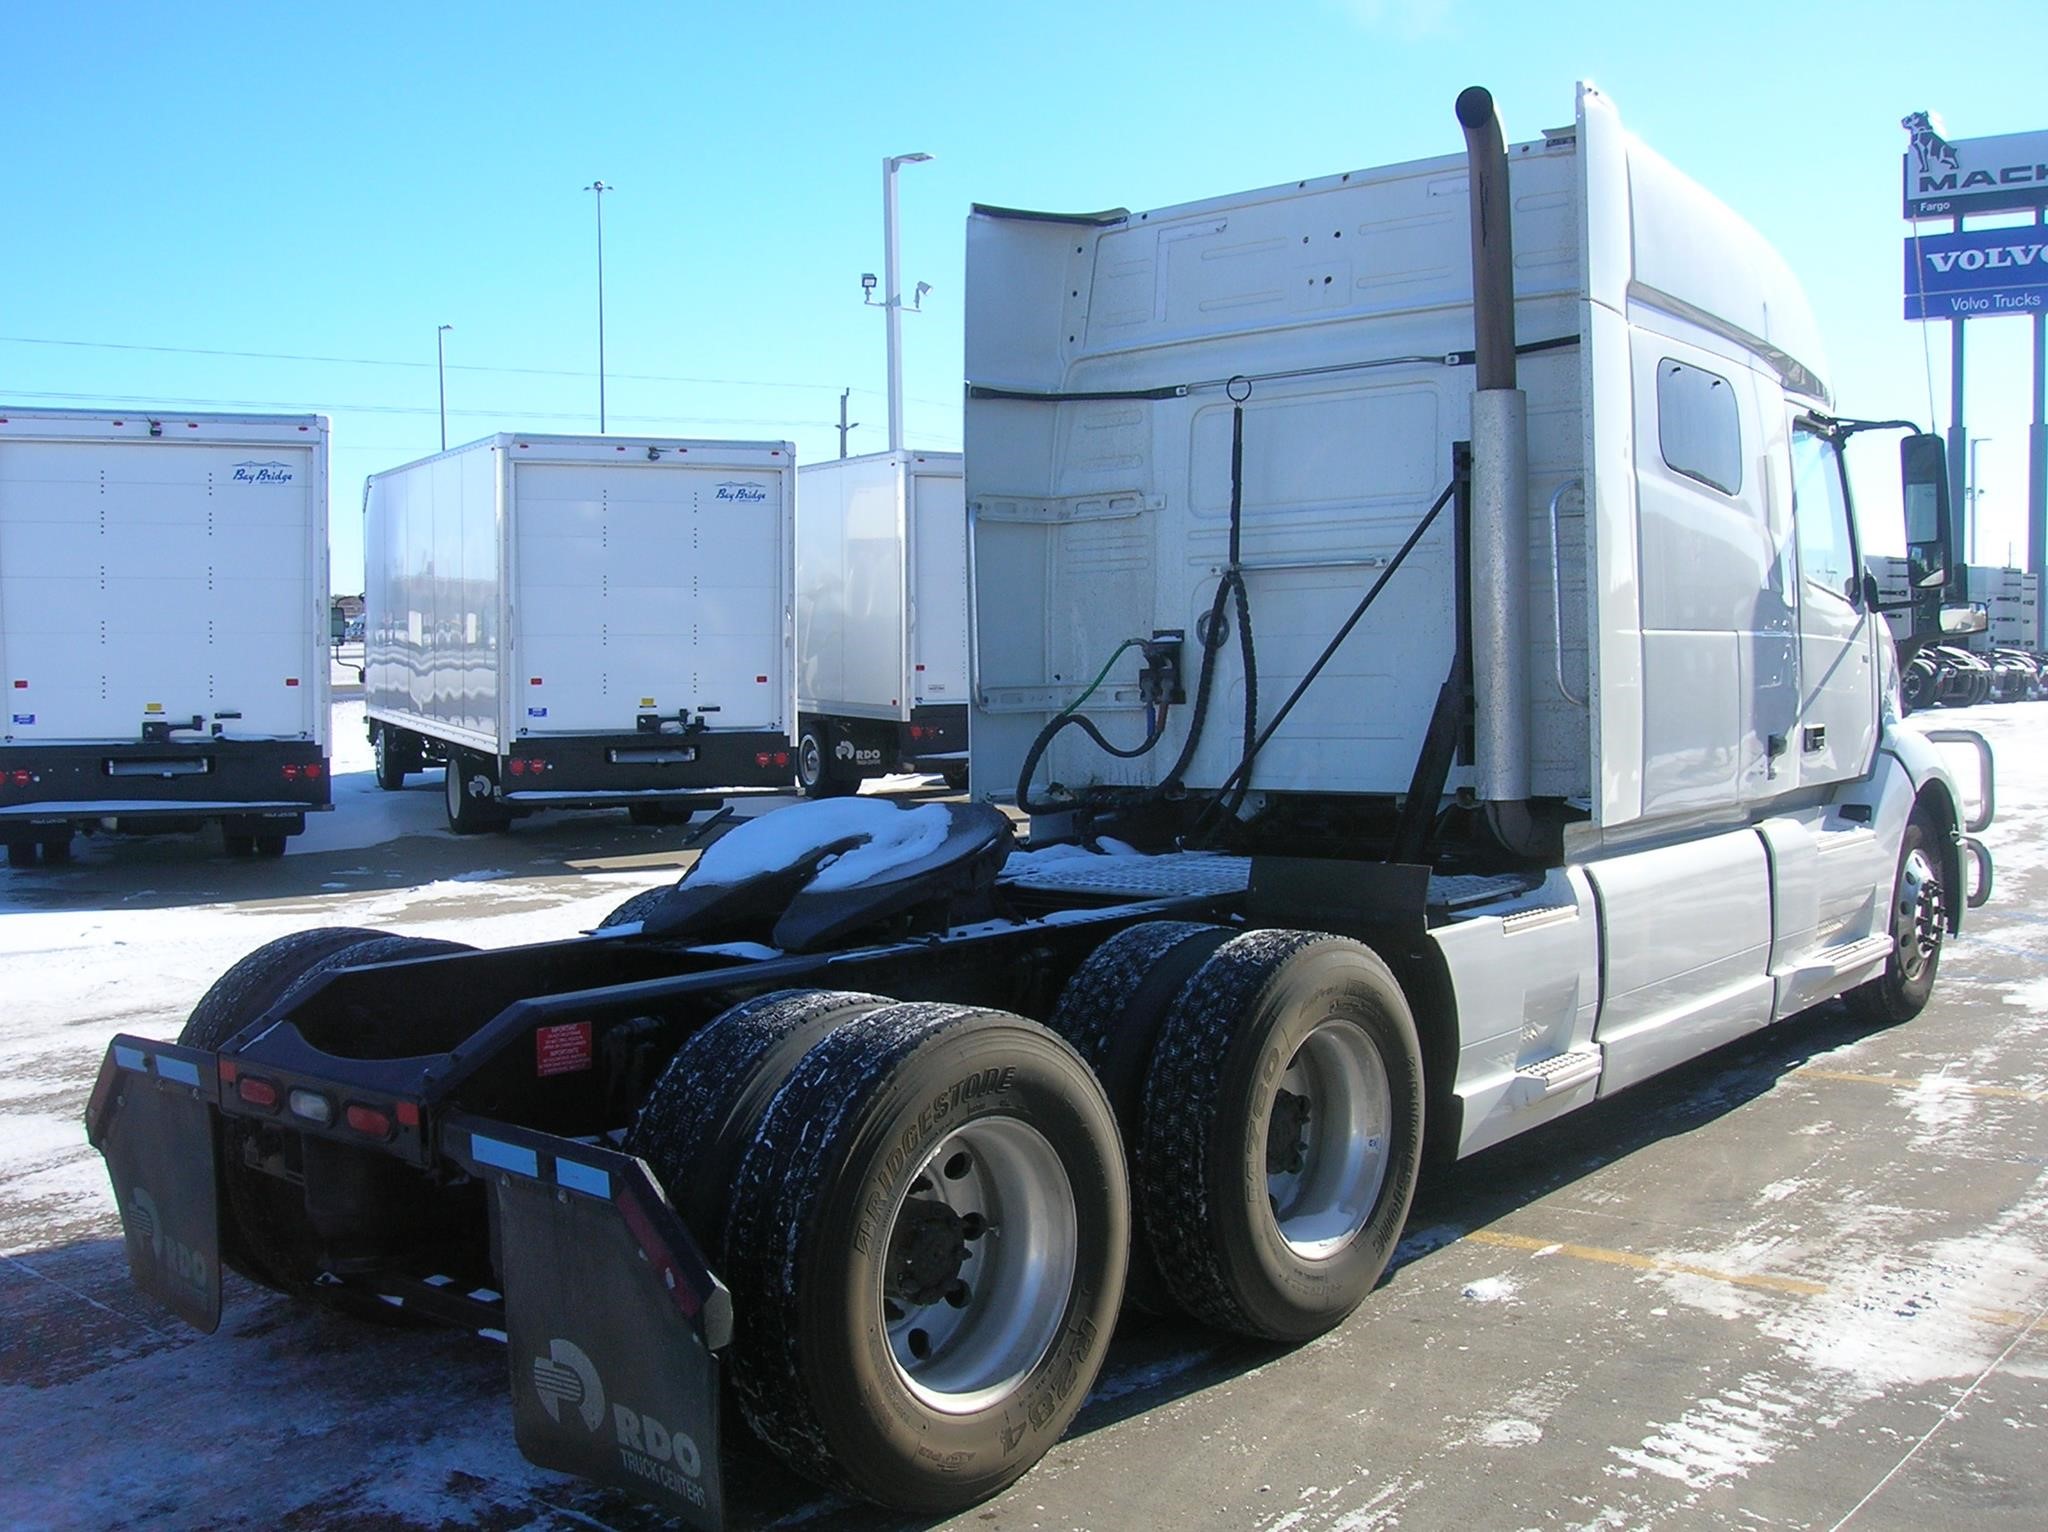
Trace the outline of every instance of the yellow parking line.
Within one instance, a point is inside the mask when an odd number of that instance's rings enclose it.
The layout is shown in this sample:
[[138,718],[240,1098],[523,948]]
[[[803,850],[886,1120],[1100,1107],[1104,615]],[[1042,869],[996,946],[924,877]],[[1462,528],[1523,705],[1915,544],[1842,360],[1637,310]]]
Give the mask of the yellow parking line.
[[1936,1082],[1945,1088],[1964,1093],[2035,1102],[2048,1101],[2048,1092],[2033,1091],[2015,1087],[1980,1084],[1954,1080],[1938,1075],[1914,1077],[1873,1075],[1809,1067],[1796,1071],[1800,1075],[1834,1082],[1878,1085],[1894,1089],[1916,1089],[1930,1082]]
[[[1835,1290],[1827,1284],[1806,1279],[1761,1273],[1740,1273],[1616,1249],[1540,1239],[1491,1229],[1471,1230],[1464,1238],[1472,1243],[1533,1254],[1560,1255],[1573,1259],[1663,1274],[1684,1274],[1735,1286],[1809,1297],[1827,1296]],[[2048,1332],[2048,1312],[2029,1314],[2011,1310],[1970,1307],[1962,1311],[1969,1320],[2002,1328]]]
[[1737,1273],[1621,1250],[1550,1241],[1485,1229],[1471,1232],[1465,1238],[1479,1244],[1534,1253],[1562,1254],[1574,1259],[1667,1274],[1692,1275],[1737,1286],[1787,1293],[1802,1296],[1819,1296],[1831,1290],[1826,1285],[1804,1279],[1756,1273]]

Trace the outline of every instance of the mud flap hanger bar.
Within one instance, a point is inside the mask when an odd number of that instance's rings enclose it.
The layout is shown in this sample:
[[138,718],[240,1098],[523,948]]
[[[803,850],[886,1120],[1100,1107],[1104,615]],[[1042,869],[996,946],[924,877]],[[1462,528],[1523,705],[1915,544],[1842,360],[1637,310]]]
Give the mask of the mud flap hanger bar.
[[441,1121],[440,1151],[488,1186],[501,1271],[515,1436],[523,1455],[541,1466],[580,1475],[655,1502],[695,1528],[722,1526],[722,1488],[719,1467],[719,1352],[732,1339],[732,1301],[642,1160],[622,1153],[455,1112]]

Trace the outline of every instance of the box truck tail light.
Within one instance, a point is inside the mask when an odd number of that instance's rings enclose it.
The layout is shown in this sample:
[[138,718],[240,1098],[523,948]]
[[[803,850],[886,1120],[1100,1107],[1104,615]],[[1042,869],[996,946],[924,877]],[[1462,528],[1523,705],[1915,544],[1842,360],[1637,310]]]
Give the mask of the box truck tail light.
[[289,782],[305,781],[310,782],[319,780],[324,775],[324,765],[320,762],[303,763],[286,763],[281,768],[282,777]]
[[7,774],[7,781],[14,786],[28,786],[36,780],[32,772],[26,769],[15,769]]
[[765,752],[756,753],[756,766],[765,769],[772,765],[779,768],[790,765],[790,755],[787,751]]
[[551,769],[551,764],[545,758],[519,757],[512,757],[507,762],[509,773],[514,776],[540,775]]

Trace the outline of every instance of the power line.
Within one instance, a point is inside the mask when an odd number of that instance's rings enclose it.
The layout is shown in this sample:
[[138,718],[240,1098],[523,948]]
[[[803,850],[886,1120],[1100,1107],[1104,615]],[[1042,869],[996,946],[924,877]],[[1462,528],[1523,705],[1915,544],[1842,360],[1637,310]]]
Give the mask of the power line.
[[[427,370],[436,364],[406,359],[335,356],[314,354],[234,350],[131,343],[97,342],[73,339],[0,335],[0,343],[48,347],[239,359]],[[788,381],[622,373],[613,372],[607,376],[623,380],[728,387],[782,388],[837,393],[841,391],[838,385]],[[588,380],[597,376],[592,371],[457,363],[449,363],[448,371]],[[917,403],[946,408],[959,402],[918,399]],[[881,391],[855,387],[853,392],[880,398]]]
[[[350,413],[436,416],[437,408],[420,406],[290,402],[286,401],[123,395],[38,391],[8,391],[10,400],[113,405],[138,408],[225,409],[298,413]],[[803,420],[786,417],[721,417],[690,415],[642,415],[615,417],[643,423],[668,423],[687,422],[717,425],[792,426],[821,430],[836,430],[836,422]],[[521,421],[585,421],[589,412],[552,412],[511,409],[450,410],[451,415]]]

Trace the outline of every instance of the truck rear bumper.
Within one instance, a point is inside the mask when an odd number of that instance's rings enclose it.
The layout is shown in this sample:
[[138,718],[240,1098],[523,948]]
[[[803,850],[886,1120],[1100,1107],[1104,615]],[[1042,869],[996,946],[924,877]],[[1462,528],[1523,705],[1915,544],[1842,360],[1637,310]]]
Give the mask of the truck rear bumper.
[[227,818],[292,819],[331,807],[331,790],[325,748],[312,741],[207,740],[194,742],[8,746],[0,749],[0,825],[54,827],[110,819],[134,822]]
[[[694,1527],[716,1529],[723,1521],[719,1447],[719,1353],[732,1338],[732,1303],[643,1162],[615,1151],[452,1111],[425,1120],[414,1102],[392,1153],[483,1184],[490,1199],[502,1297],[488,1326],[470,1316],[456,1322],[501,1333],[508,1348],[516,1441],[527,1458],[545,1467],[576,1473],[650,1501]],[[136,1285],[203,1332],[217,1329],[221,1303],[220,1123],[251,1112],[235,1095],[242,1059],[123,1035],[110,1044],[86,1112],[87,1137],[106,1159]],[[354,1086],[285,1074],[271,1081],[281,1128],[301,1097],[345,1101]],[[423,1287],[419,1275],[348,1275],[347,1285],[399,1302]],[[474,1311],[486,1293],[449,1307]]]
[[529,737],[516,742],[501,761],[499,783],[505,801],[532,806],[618,806],[693,798],[710,805],[735,792],[785,789],[791,770],[791,743],[781,734],[766,731],[706,732],[668,734],[645,732],[606,735]]

